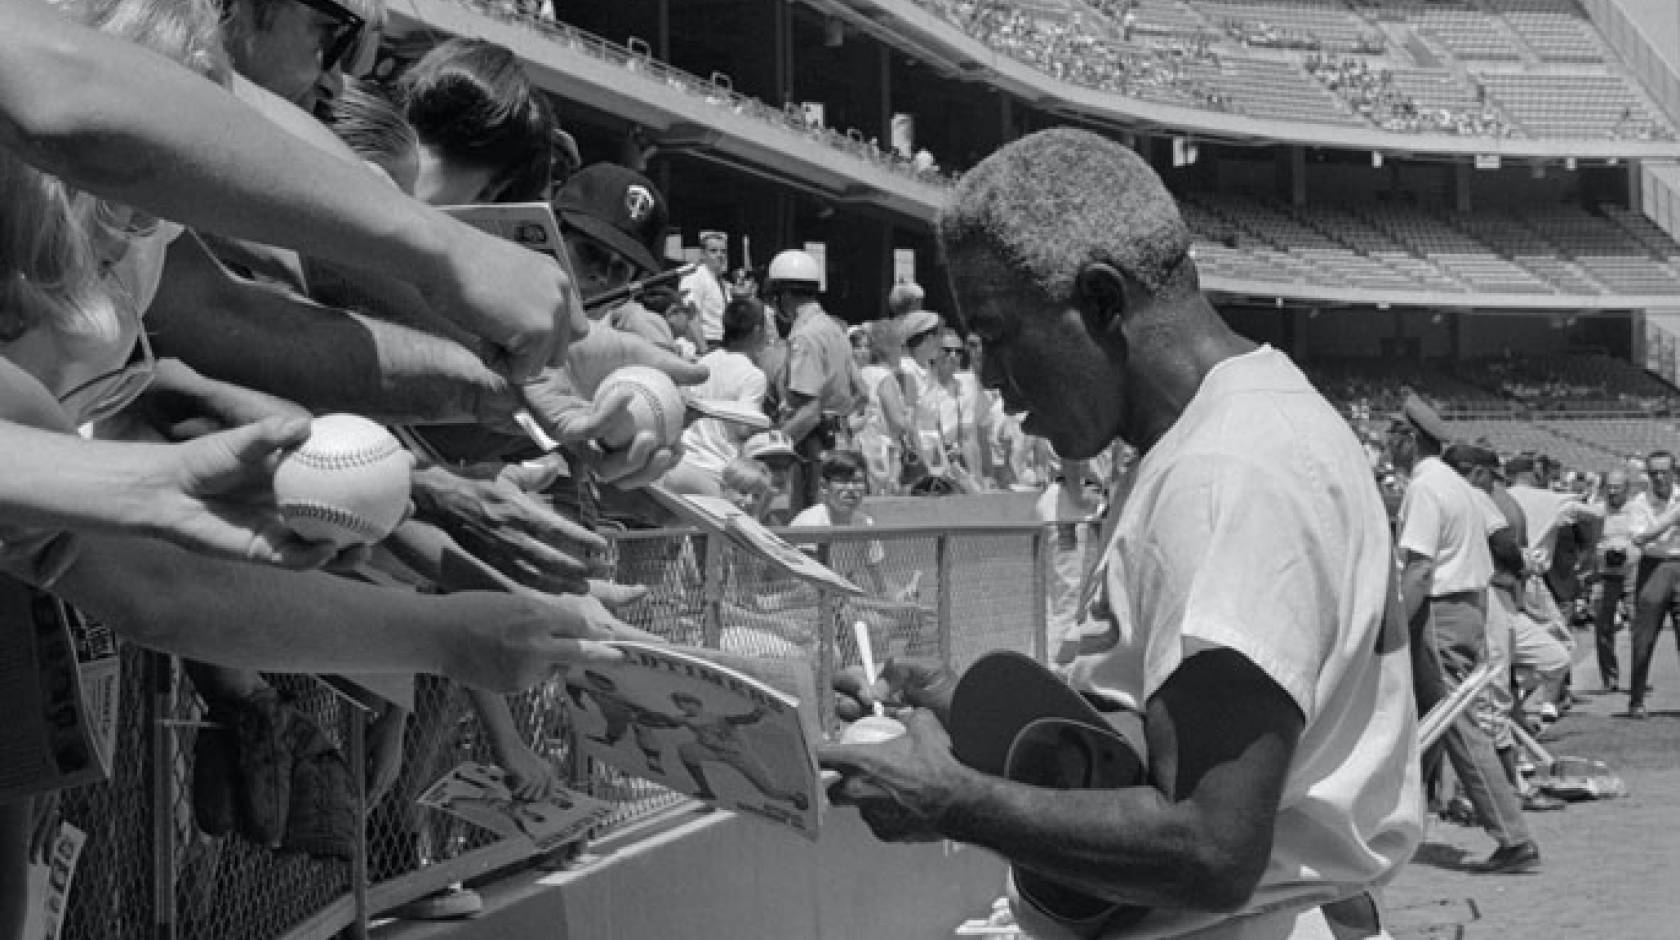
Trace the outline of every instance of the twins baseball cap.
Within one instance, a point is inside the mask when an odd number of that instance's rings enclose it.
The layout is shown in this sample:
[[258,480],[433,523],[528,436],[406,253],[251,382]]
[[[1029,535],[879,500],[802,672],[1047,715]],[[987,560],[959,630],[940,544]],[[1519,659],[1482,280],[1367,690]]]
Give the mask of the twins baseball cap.
[[659,259],[668,219],[668,210],[663,195],[649,179],[630,169],[610,163],[597,163],[580,170],[568,178],[554,200],[554,207],[562,222],[628,259],[647,275],[663,269]]
[[770,460],[795,457],[797,455],[788,436],[779,429],[755,434],[748,438],[743,445],[743,453],[749,457],[762,460]]

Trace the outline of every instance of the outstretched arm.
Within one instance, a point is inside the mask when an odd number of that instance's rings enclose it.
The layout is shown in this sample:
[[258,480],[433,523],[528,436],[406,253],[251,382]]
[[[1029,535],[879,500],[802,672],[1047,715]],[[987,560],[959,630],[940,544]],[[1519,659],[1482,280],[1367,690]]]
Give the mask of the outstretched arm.
[[223,90],[154,53],[71,22],[38,0],[0,0],[0,143],[32,164],[89,191],[195,227],[326,256],[417,283],[438,311],[499,347],[513,378],[531,376],[589,328],[572,284],[554,261],[474,230],[388,188],[368,185],[366,170],[320,151],[267,121]]
[[54,591],[142,646],[232,667],[293,672],[431,672],[489,691],[517,691],[542,681],[563,662],[617,662],[620,654],[593,641],[611,636],[601,620],[571,598],[529,598],[503,593],[468,592],[439,596],[377,586],[327,574],[291,572],[204,559],[147,538],[85,538],[77,563],[59,581]]
[[158,354],[178,357],[201,372],[295,401],[315,412],[349,411],[393,422],[508,421],[518,406],[518,398],[502,376],[489,369],[472,350],[437,335],[320,304],[281,288],[238,278],[226,270],[193,235],[184,236],[171,245],[167,273],[146,316]]

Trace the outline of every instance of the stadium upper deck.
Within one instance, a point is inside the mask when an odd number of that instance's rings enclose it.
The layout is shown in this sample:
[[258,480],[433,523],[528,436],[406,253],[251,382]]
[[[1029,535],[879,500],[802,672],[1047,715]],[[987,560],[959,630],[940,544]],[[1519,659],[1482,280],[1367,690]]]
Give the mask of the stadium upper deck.
[[1144,126],[1220,139],[1294,142],[1419,153],[1475,153],[1592,158],[1680,155],[1673,114],[1666,113],[1575,0],[1032,0],[813,0],[817,8],[893,26],[907,44],[935,45],[959,71],[1044,103],[1051,110],[1132,128]]

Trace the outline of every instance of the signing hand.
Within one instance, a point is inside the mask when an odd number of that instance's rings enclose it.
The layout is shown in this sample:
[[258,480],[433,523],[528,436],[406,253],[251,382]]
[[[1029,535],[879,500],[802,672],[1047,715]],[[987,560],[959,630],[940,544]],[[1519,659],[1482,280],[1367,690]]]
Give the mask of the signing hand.
[[939,821],[968,771],[951,755],[951,741],[939,719],[929,710],[917,709],[901,717],[908,729],[906,735],[883,742],[820,745],[817,752],[820,766],[840,772],[842,778],[828,789],[830,798],[836,805],[854,805],[877,838],[891,842],[931,841],[940,838]]
[[519,584],[550,593],[581,593],[588,590],[589,557],[606,549],[606,541],[586,528],[553,512],[509,479],[481,480],[459,476],[442,467],[433,467],[415,472],[413,493],[420,518],[444,530],[467,551]]
[[869,713],[874,703],[879,702],[895,713],[910,708],[930,710],[941,723],[948,720],[951,696],[957,681],[957,674],[937,662],[916,660],[888,660],[873,686],[868,685],[861,666],[848,667],[838,672],[833,680],[835,714],[843,720],[850,721]]

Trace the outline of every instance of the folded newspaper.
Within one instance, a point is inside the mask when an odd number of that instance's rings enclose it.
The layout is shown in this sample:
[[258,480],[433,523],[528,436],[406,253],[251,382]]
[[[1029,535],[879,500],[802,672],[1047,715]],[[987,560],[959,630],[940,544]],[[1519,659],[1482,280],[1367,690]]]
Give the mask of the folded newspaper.
[[651,484],[645,490],[665,507],[690,524],[724,536],[737,547],[770,564],[782,573],[854,597],[862,597],[867,593],[853,582],[830,569],[763,526],[755,519],[727,500],[713,497],[677,493],[661,484]]
[[707,650],[623,641],[612,643],[626,654],[620,663],[572,667],[565,678],[583,755],[717,806],[782,825],[814,841],[819,829],[823,793],[811,744],[817,739],[814,682],[809,665],[801,661],[738,657]]
[[497,766],[468,762],[456,767],[427,789],[418,800],[421,805],[450,814],[496,833],[505,839],[526,839],[540,851],[548,851],[586,836],[590,830],[606,822],[616,810],[612,804],[574,791],[563,789],[544,800],[521,800],[513,795],[504,770]]
[[11,578],[0,576],[0,622],[12,628],[0,659],[0,687],[7,691],[8,720],[0,724],[0,803],[35,794],[84,785],[108,778],[112,764],[118,717],[120,666],[116,641],[110,630],[52,595]]

